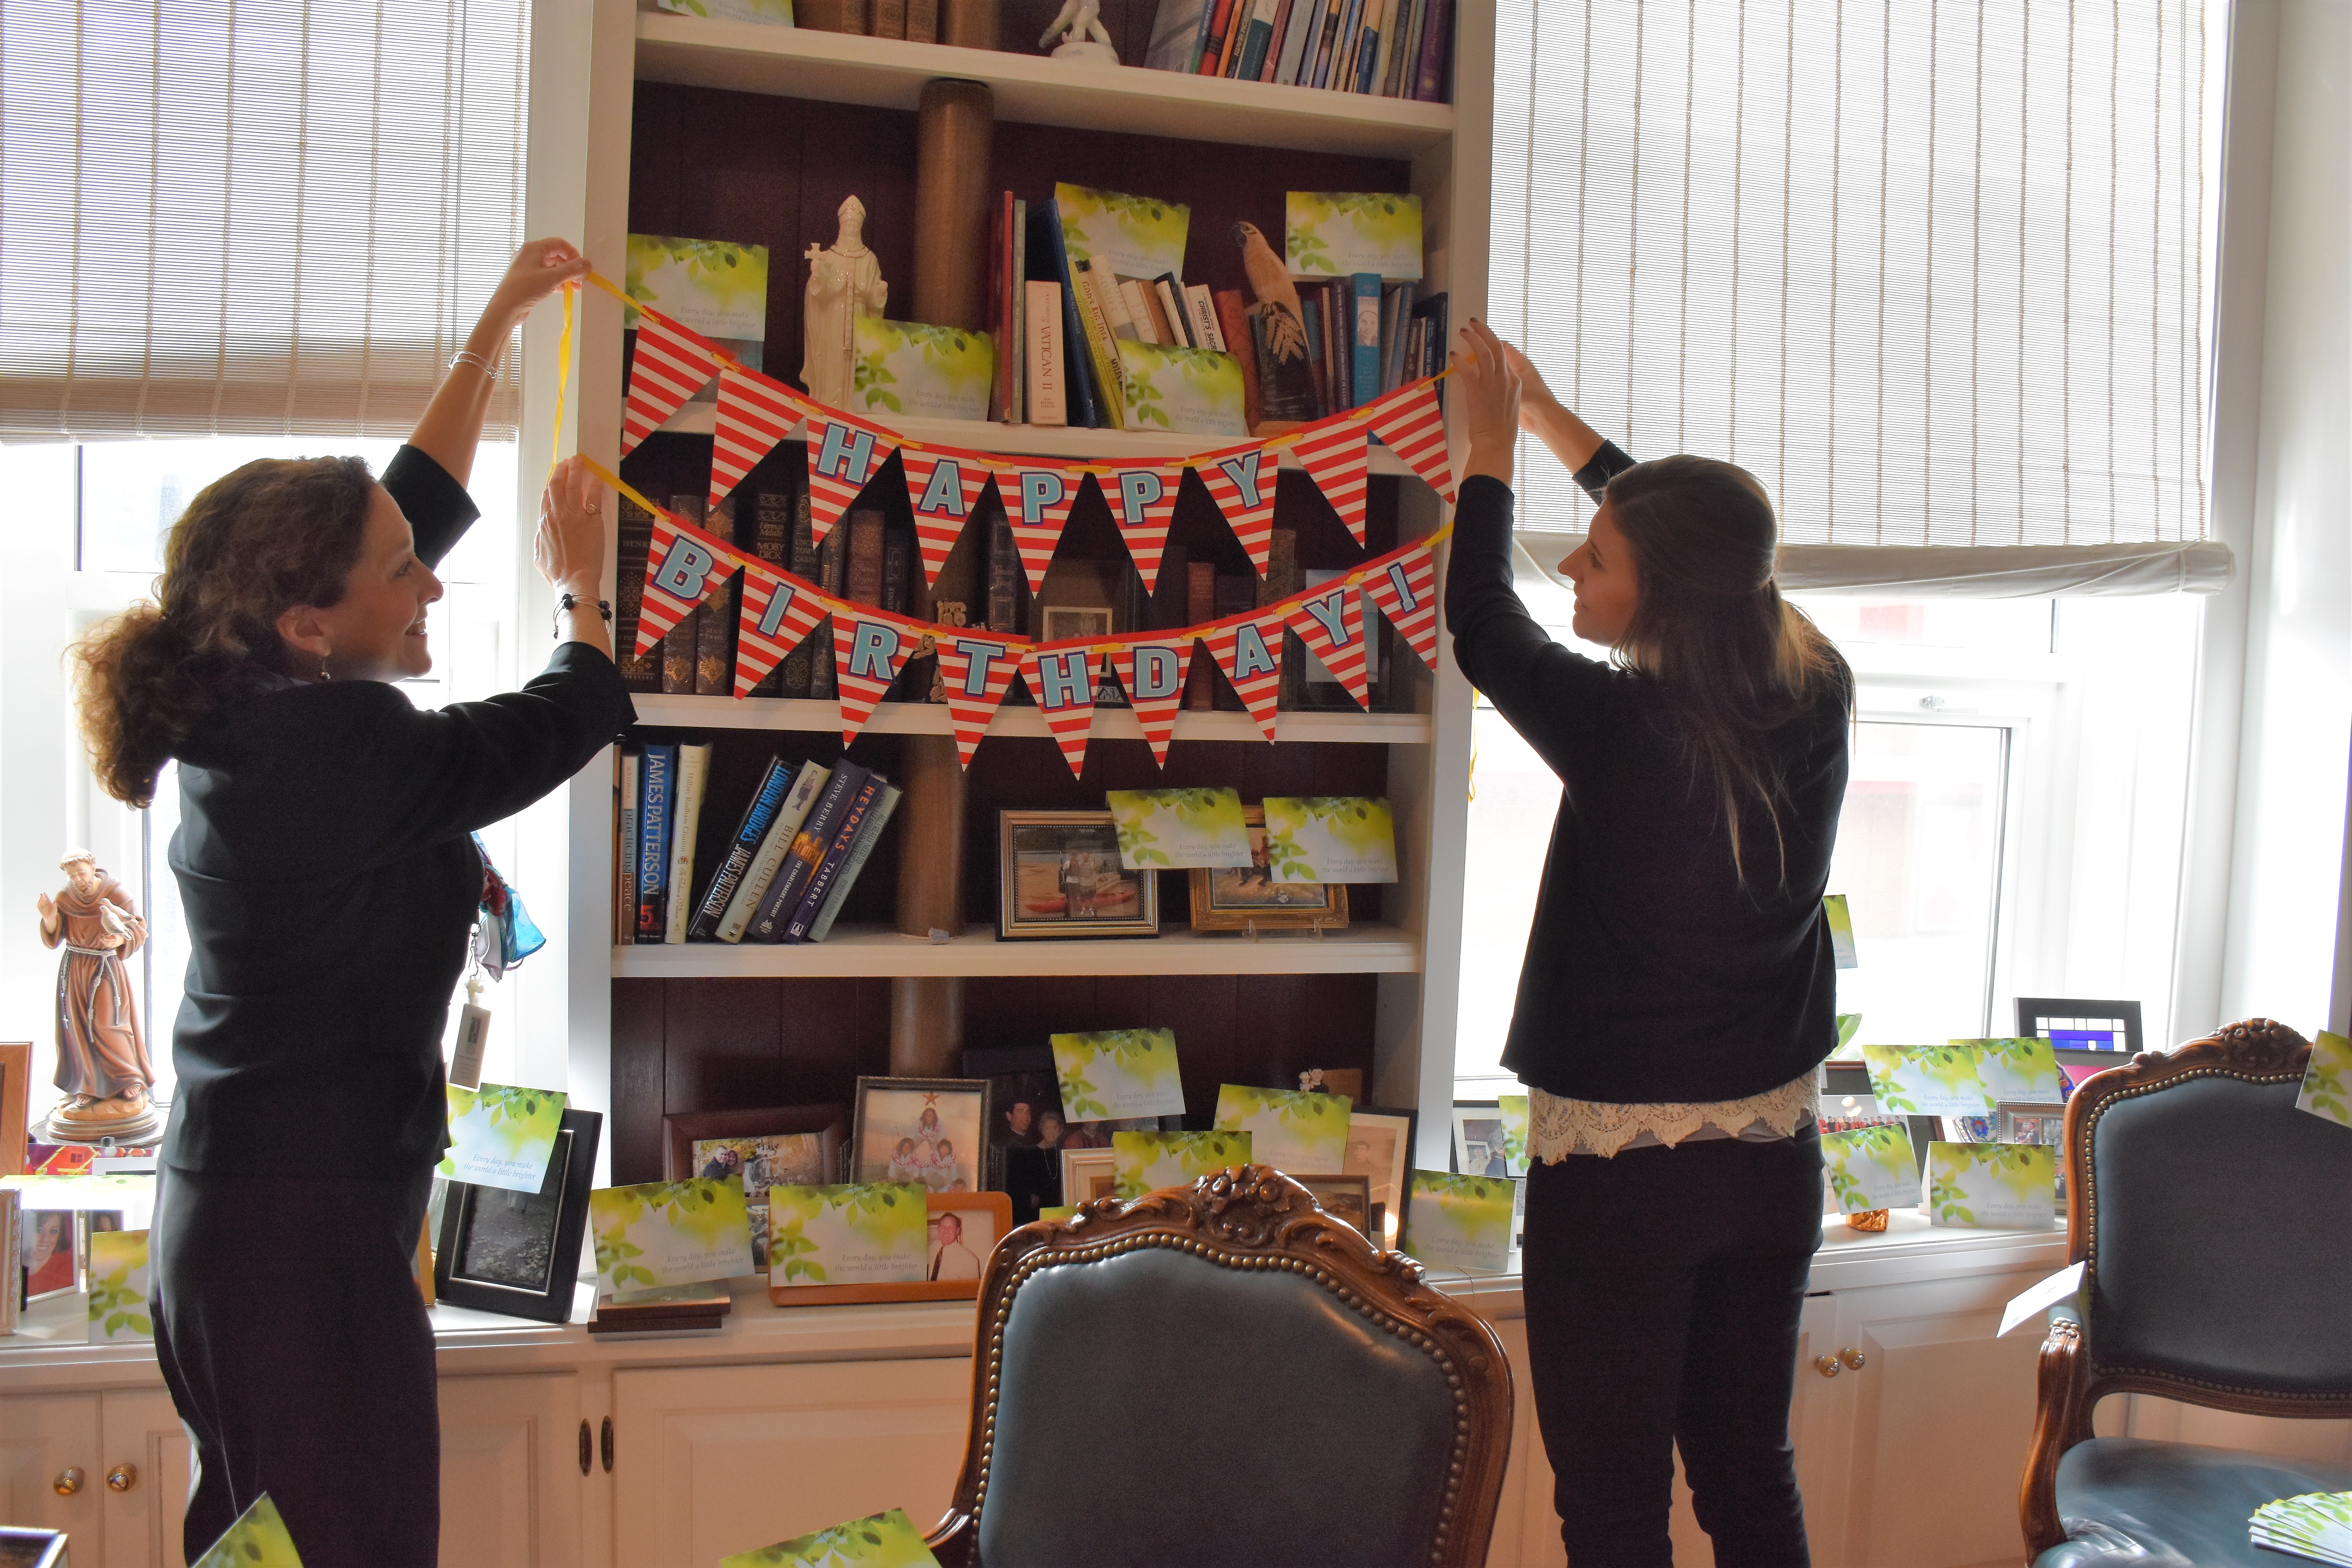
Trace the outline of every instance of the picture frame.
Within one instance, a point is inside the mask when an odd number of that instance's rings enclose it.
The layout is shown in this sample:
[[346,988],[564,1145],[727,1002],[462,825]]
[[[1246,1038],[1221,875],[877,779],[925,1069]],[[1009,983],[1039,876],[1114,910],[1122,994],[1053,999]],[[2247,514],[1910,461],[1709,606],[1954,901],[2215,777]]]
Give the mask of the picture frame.
[[918,1181],[933,1192],[984,1191],[990,1175],[988,1132],[993,1120],[990,1080],[983,1079],[927,1079],[860,1076],[856,1080],[849,1154],[849,1183]]
[[1159,936],[1160,921],[1157,873],[1149,870],[1130,871],[1120,867],[1116,826],[1108,810],[1004,810],[999,812],[999,887],[996,935],[1000,941]]
[[1108,605],[1053,605],[1040,607],[1041,631],[1038,639],[1043,642],[1084,639],[1108,639],[1112,635],[1114,614]]
[[1265,876],[1265,820],[1262,805],[1245,805],[1243,817],[1249,831],[1253,865],[1247,868],[1190,870],[1191,929],[1196,931],[1234,932],[1251,931],[1343,930],[1349,925],[1348,891],[1346,883],[1277,883]]
[[1401,1236],[1411,1175],[1416,1161],[1417,1110],[1357,1106],[1351,1108],[1349,1149],[1342,1173],[1366,1175],[1370,1185],[1370,1203],[1380,1211],[1383,1235],[1370,1238],[1376,1247],[1394,1249]]
[[1002,1192],[929,1192],[927,1202],[929,1222],[926,1250],[935,1268],[949,1227],[957,1233],[951,1244],[972,1255],[970,1277],[884,1283],[830,1285],[782,1285],[769,1283],[769,1300],[778,1306],[975,1300],[993,1248],[1013,1229],[1011,1198]]
[[27,1142],[32,1042],[0,1042],[0,1175],[24,1174]]
[[125,1230],[128,1215],[123,1210],[81,1210],[76,1212],[75,1237],[76,1271],[79,1289],[88,1289],[92,1254],[92,1238],[100,1233],[120,1233]]
[[1525,1175],[1525,1160],[1521,1158],[1516,1170],[1501,1142],[1502,1116],[1498,1100],[1466,1101],[1455,1100],[1451,1120],[1451,1163],[1454,1173],[1500,1178],[1516,1178]]
[[707,1168],[719,1145],[736,1153],[735,1169],[718,1173],[743,1175],[751,1219],[755,1265],[765,1270],[766,1218],[764,1196],[767,1186],[782,1183],[817,1184],[831,1181],[847,1140],[847,1118],[839,1106],[818,1105],[665,1114],[663,1179],[672,1181],[711,1173]]
[[[2063,1063],[2123,1065],[2144,1049],[2141,1004],[2136,1000],[2020,996],[2015,999],[2016,1028],[2019,1037],[2048,1037]],[[2113,1043],[2099,1044],[2101,1037]]]
[[1377,1247],[1381,1245],[1376,1234],[1380,1218],[1373,1214],[1370,1180],[1366,1175],[1343,1173],[1293,1176],[1313,1194],[1319,1208],[1351,1226]]
[[602,1113],[565,1108],[542,1188],[534,1194],[459,1183],[448,1184],[434,1258],[434,1292],[442,1303],[552,1324],[565,1323],[572,1315],[603,1118]]
[[2064,1105],[2057,1103],[2003,1102],[1998,1110],[1998,1142],[2063,1148]]
[[79,1289],[78,1265],[79,1222],[76,1211],[66,1209],[23,1209],[19,1216],[19,1254],[14,1261],[21,1304],[26,1306]]
[[1115,1196],[1117,1164],[1114,1150],[1108,1148],[1066,1148],[1062,1152],[1061,1166],[1063,1206],[1076,1207],[1098,1198]]

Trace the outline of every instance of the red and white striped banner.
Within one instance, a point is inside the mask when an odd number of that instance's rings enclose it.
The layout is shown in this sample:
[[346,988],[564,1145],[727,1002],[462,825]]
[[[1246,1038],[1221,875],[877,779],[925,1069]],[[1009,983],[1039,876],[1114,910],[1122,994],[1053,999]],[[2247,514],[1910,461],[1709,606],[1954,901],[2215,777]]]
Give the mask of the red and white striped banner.
[[1141,578],[1146,595],[1154,594],[1183,471],[1180,467],[1122,467],[1110,476],[1097,475],[1097,484],[1109,506],[1116,524]]
[[1455,502],[1456,495],[1444,414],[1433,381],[1423,380],[1400,386],[1373,404],[1368,421],[1371,432],[1449,505]]
[[979,742],[1002,703],[1014,675],[1020,672],[1029,645],[1025,640],[960,631],[940,631],[935,637],[940,670],[962,766],[968,767]]
[[1023,672],[1034,698],[1075,777],[1082,777],[1094,708],[1094,664],[1097,645],[1091,643],[1057,643],[1034,645],[1028,651]]
[[1292,601],[1286,625],[1346,688],[1360,708],[1370,710],[1366,642],[1360,601],[1355,586],[1340,579]]
[[897,445],[894,433],[841,412],[811,403],[808,415],[807,468],[813,541],[820,545],[852,502],[879,471]]
[[1278,461],[1274,451],[1259,444],[1206,455],[1191,463],[1222,511],[1228,525],[1247,553],[1255,572],[1261,577],[1266,574],[1277,485]]
[[926,628],[898,616],[875,614],[855,605],[836,604],[831,606],[838,703],[845,746],[856,738],[921,639]]
[[1343,416],[1303,431],[1295,449],[1302,463],[1337,511],[1359,546],[1365,544],[1369,454],[1367,427],[1353,417]]
[[1362,574],[1364,593],[1405,639],[1423,664],[1433,673],[1436,668],[1438,605],[1434,557],[1429,542],[1424,541],[1368,564]]
[[640,314],[625,406],[621,454],[625,457],[664,423],[721,370],[721,357],[715,346],[697,333],[649,310]]
[[665,510],[653,509],[655,518],[633,653],[643,657],[678,622],[734,573],[741,558],[726,544]]
[[999,469],[999,489],[1031,592],[1039,592],[1077,493],[1085,482],[1085,469],[1048,465],[1010,467]]
[[814,631],[829,611],[824,598],[789,574],[777,573],[761,562],[747,558],[737,644],[734,696],[743,698]]
[[709,507],[713,510],[777,445],[788,439],[802,421],[803,402],[797,394],[765,377],[731,364],[722,368],[718,394]]
[[901,457],[913,514],[914,529],[925,584],[933,584],[952,551],[992,473],[978,454],[938,448],[920,449],[902,447]]
[[1214,625],[1202,633],[1209,650],[1269,742],[1275,741],[1280,683],[1280,661],[1286,605],[1281,604],[1249,618]]
[[1126,641],[1114,657],[1113,667],[1139,721],[1157,766],[1164,768],[1177,710],[1182,700],[1190,664],[1196,644],[1191,636],[1176,640]]

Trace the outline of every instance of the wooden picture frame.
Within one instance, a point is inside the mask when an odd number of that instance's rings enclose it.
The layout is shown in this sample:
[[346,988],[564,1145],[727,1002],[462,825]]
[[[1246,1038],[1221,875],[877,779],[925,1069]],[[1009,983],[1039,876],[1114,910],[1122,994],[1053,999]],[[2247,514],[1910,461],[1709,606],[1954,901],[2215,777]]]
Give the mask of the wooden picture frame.
[[23,1174],[28,1139],[29,1092],[33,1046],[31,1042],[0,1042],[0,1175]]
[[[1129,871],[1120,867],[1115,820],[1108,810],[1004,810],[999,812],[997,940],[1059,940],[1159,936],[1160,918],[1157,873],[1149,870]],[[1101,912],[1073,917],[1066,910],[1081,881]]]
[[694,1143],[712,1140],[816,1134],[822,1161],[816,1184],[833,1180],[848,1131],[847,1118],[841,1108],[831,1104],[667,1114],[663,1117],[663,1180],[682,1180],[699,1173],[691,1166]]
[[[1234,932],[1254,931],[1343,930],[1349,925],[1348,891],[1345,884],[1266,882],[1263,892],[1244,892],[1264,863],[1264,810],[1261,804],[1243,807],[1254,860],[1250,868],[1190,870],[1191,929],[1196,931]],[[1248,901],[1261,897],[1274,899],[1273,902]]]
[[1381,1212],[1384,1236],[1370,1238],[1376,1248],[1393,1249],[1402,1237],[1405,1205],[1410,1194],[1411,1173],[1416,1163],[1417,1110],[1357,1106],[1351,1108],[1349,1152],[1342,1172],[1366,1174],[1370,1187],[1370,1202]]
[[[988,1079],[928,1079],[861,1076],[856,1079],[846,1181],[854,1183],[923,1180],[893,1171],[893,1150],[868,1151],[868,1138],[881,1140],[890,1131],[870,1110],[872,1097],[882,1092],[924,1095],[925,1111],[939,1111],[938,1125],[957,1169],[970,1164],[970,1190],[984,1190],[991,1173],[988,1136],[992,1121],[992,1086]],[[944,1096],[971,1102],[942,1107],[938,1102]],[[922,1137],[919,1129],[898,1139],[901,1145]],[[934,1192],[951,1190],[952,1176],[949,1184],[936,1186],[925,1180]]]
[[1115,1196],[1117,1157],[1110,1148],[1066,1148],[1061,1152],[1062,1207],[1075,1207],[1097,1199]]
[[[552,1324],[567,1323],[573,1310],[580,1254],[585,1233],[602,1121],[601,1112],[565,1109],[544,1183],[536,1195],[456,1182],[448,1184],[434,1259],[434,1295],[443,1303]],[[526,1280],[511,1269],[497,1274],[473,1256],[477,1236],[487,1238],[482,1222],[495,1212],[488,1205],[503,1205],[508,1215],[519,1216],[511,1227],[526,1237],[545,1236],[549,1248],[544,1276]]]
[[[769,1282],[770,1300],[779,1307],[827,1304],[964,1300],[975,1300],[994,1248],[1013,1228],[1011,1198],[1002,1192],[934,1192],[928,1194],[927,1207],[931,1227],[926,1245],[927,1257],[936,1260],[940,1237],[940,1216],[955,1215],[963,1239],[956,1243],[975,1255],[976,1266],[971,1277],[865,1284],[785,1286]],[[983,1226],[988,1231],[984,1248],[971,1233]]]
[[1381,1227],[1370,1195],[1370,1181],[1366,1175],[1352,1174],[1303,1175],[1292,1178],[1312,1194],[1319,1209],[1353,1227],[1378,1248],[1384,1245],[1375,1232]]

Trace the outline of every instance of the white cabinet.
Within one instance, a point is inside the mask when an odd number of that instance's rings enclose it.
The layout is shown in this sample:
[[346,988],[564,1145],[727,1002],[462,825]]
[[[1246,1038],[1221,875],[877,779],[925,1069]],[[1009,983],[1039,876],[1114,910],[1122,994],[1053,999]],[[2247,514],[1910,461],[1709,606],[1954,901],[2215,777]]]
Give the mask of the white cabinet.
[[112,1568],[184,1568],[181,1527],[190,1479],[189,1444],[166,1393],[155,1389],[9,1396],[0,1408],[0,1522],[65,1531],[74,1562]]
[[168,1393],[162,1390],[114,1390],[94,1396],[100,1412],[102,1469],[90,1479],[103,1501],[103,1563],[107,1568],[184,1568],[184,1522],[192,1478],[192,1447]]
[[706,1568],[716,1560],[874,1512],[899,1507],[925,1531],[943,1517],[962,1460],[970,1411],[971,1363],[967,1356],[887,1361],[785,1363],[616,1371],[613,1376],[614,1561],[636,1568]]
[[[99,1397],[92,1393],[12,1396],[0,1405],[0,1522],[66,1531],[79,1549],[85,1541],[95,1546],[100,1537],[104,1510]],[[60,1495],[56,1487],[68,1481],[74,1489],[69,1495]],[[95,1562],[100,1552],[89,1549],[85,1554]]]
[[579,1431],[583,1415],[578,1376],[568,1374],[443,1377],[438,1386],[441,1431],[441,1528],[439,1560],[444,1568],[563,1568],[582,1561],[583,1475],[579,1461]]

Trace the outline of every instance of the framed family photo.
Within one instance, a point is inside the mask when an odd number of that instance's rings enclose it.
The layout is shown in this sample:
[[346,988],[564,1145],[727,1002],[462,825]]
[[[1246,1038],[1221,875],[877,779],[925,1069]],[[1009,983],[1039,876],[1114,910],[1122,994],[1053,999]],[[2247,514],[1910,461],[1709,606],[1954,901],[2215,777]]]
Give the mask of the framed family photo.
[[990,1128],[993,1121],[990,1080],[863,1077],[857,1079],[852,1138],[852,1182],[917,1184],[934,1193],[982,1191],[986,1182]]
[[1377,1247],[1381,1245],[1376,1230],[1381,1217],[1374,1215],[1368,1177],[1359,1174],[1293,1176],[1313,1194],[1318,1206],[1329,1215],[1353,1226]]
[[[770,1269],[769,1298],[778,1306],[974,1300],[994,1247],[1013,1228],[1011,1199],[1001,1192],[931,1192],[925,1194],[926,1212],[919,1248],[900,1278],[854,1283],[779,1283],[776,1269]],[[810,1262],[827,1273],[832,1261],[823,1247],[801,1253],[803,1272]],[[779,1216],[793,1212],[792,1200],[811,1198],[804,1194],[791,1194],[776,1211]],[[835,1187],[832,1194],[848,1193],[847,1187]],[[790,1242],[777,1244],[789,1253]]]
[[536,1194],[452,1182],[444,1199],[434,1270],[435,1295],[442,1302],[559,1325],[569,1320],[574,1302],[574,1284],[587,1221],[602,1115],[566,1107],[541,1187]]
[[1276,881],[1267,857],[1264,809],[1255,804],[1243,808],[1252,859],[1247,867],[1190,870],[1191,928],[1197,931],[1223,931],[1345,929],[1349,922],[1347,885]]
[[847,1121],[839,1107],[820,1105],[672,1114],[664,1117],[664,1180],[740,1175],[744,1181],[755,1265],[764,1270],[767,1227],[765,1192],[776,1184],[820,1184],[835,1178],[847,1135]]
[[1343,1173],[1367,1177],[1370,1201],[1382,1234],[1368,1234],[1375,1246],[1393,1249],[1399,1241],[1412,1165],[1417,1111],[1358,1106],[1351,1109]]
[[1108,810],[1000,811],[998,940],[1157,936],[1160,931],[1156,873],[1122,868],[1117,828]]

